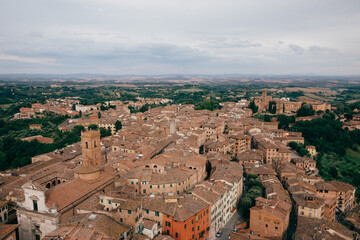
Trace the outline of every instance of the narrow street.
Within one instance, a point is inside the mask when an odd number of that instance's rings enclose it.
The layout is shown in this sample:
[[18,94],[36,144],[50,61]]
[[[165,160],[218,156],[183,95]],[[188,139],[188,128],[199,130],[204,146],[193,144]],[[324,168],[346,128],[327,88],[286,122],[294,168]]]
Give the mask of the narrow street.
[[234,215],[232,217],[224,227],[222,230],[223,231],[222,236],[216,239],[223,240],[227,240],[234,227],[234,225],[238,220],[240,216],[237,210]]

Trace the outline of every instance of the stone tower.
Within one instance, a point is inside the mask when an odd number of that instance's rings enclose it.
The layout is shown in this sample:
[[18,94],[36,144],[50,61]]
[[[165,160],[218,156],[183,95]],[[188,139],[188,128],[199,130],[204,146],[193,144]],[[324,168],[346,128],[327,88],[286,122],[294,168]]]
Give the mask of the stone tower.
[[93,166],[100,166],[102,163],[101,153],[100,136],[100,131],[88,130],[90,131],[82,132],[81,140],[82,152],[83,165],[86,166],[92,165]]
[[137,122],[139,125],[143,125],[143,114],[142,113],[138,113],[136,114]]
[[173,118],[170,122],[170,134],[175,134],[176,132],[176,123],[174,119]]
[[264,89],[262,95],[262,97],[264,101],[265,103],[267,99],[267,94],[266,89]]

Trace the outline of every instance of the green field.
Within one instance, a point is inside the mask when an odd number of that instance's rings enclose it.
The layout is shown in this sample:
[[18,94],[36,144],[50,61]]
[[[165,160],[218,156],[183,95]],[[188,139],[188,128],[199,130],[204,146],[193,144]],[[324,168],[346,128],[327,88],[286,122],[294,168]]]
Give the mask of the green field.
[[360,164],[360,153],[353,150],[349,148],[347,148],[346,151],[346,153],[344,157],[349,161]]
[[198,88],[190,88],[188,89],[182,89],[179,91],[186,92],[201,92],[205,90]]

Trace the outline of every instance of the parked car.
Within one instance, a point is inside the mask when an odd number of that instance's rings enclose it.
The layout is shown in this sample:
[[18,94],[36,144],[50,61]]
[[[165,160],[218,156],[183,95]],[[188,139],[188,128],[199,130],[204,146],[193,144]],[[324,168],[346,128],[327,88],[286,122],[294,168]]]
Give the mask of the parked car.
[[221,230],[216,233],[216,237],[220,237],[222,235],[222,231]]
[[239,231],[239,229],[235,228],[233,229],[233,233],[235,233]]

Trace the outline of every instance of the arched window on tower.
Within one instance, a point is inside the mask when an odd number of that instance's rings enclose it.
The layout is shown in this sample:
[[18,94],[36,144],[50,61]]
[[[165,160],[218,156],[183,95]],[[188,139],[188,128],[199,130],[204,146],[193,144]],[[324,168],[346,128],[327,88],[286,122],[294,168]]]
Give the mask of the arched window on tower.
[[88,142],[86,142],[86,148],[88,148]]
[[94,147],[96,147],[96,141],[94,141]]

